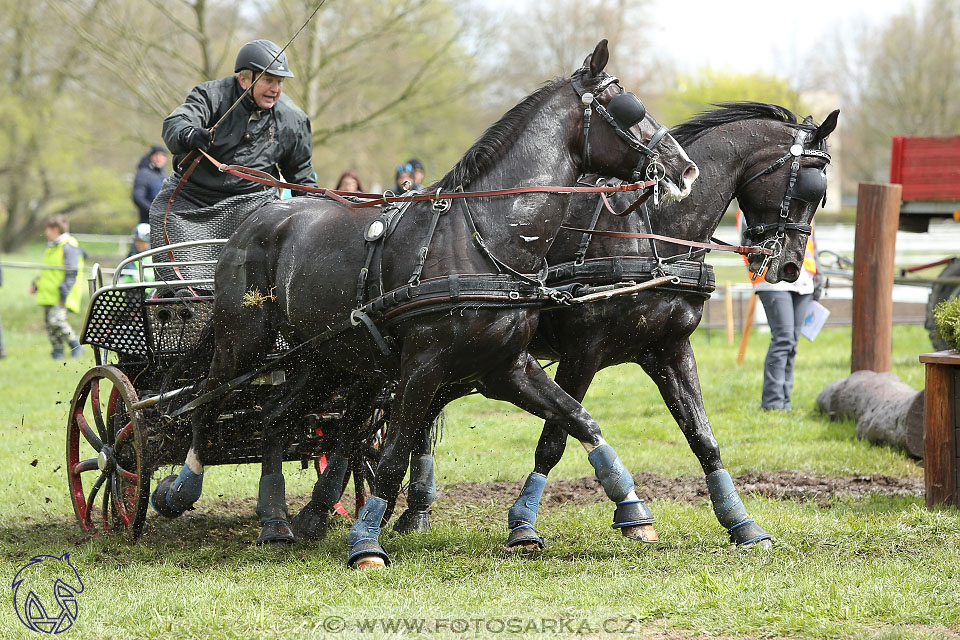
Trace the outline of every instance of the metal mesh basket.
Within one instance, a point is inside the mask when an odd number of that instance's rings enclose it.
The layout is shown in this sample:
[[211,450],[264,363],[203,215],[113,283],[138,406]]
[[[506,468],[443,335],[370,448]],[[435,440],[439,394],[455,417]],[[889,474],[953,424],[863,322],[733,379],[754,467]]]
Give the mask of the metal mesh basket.
[[147,352],[147,346],[142,312],[144,296],[143,289],[111,289],[103,291],[92,300],[83,337],[85,343],[95,345],[122,354],[144,356]]
[[186,299],[160,299],[156,300],[148,300],[144,308],[151,348],[156,357],[181,355],[195,346],[204,327],[212,315],[213,299],[190,300]]

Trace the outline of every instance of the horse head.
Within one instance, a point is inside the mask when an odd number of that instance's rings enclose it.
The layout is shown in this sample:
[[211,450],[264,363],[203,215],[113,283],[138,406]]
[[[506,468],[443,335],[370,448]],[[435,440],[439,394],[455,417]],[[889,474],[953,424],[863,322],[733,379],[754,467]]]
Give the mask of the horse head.
[[749,257],[750,270],[755,273],[765,269],[764,279],[772,284],[780,281],[795,282],[799,276],[808,237],[811,232],[810,224],[818,207],[825,203],[827,186],[826,167],[830,160],[826,139],[837,125],[839,110],[835,110],[818,127],[810,116],[799,123],[790,124],[787,129],[791,139],[783,139],[780,145],[768,146],[749,158],[744,172],[746,178],[740,183],[736,196],[748,227],[743,233],[745,243],[759,245],[772,251],[771,255],[754,254]]
[[678,200],[688,195],[700,171],[664,126],[648,113],[641,101],[635,94],[624,91],[617,78],[604,72],[609,56],[606,40],[601,40],[592,54],[587,56],[582,67],[571,76],[571,84],[584,105],[583,132],[581,147],[584,173],[594,173],[631,181],[656,180],[658,185],[647,189],[646,195],[662,188],[664,198]]

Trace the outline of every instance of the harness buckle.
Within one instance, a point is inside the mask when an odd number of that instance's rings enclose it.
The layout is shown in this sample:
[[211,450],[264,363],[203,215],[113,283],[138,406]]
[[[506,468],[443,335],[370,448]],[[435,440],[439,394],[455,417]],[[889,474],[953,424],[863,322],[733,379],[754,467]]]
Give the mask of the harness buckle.
[[508,294],[509,299],[514,300],[519,300],[521,296],[520,292],[518,291],[509,291]]

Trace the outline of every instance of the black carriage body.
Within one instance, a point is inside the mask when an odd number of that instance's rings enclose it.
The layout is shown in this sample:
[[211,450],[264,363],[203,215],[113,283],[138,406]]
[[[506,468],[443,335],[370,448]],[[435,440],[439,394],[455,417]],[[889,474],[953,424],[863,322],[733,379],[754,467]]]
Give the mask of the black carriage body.
[[[198,395],[190,387],[197,382],[198,376],[177,376],[177,369],[181,362],[197,345],[212,316],[214,300],[211,281],[119,284],[115,281],[111,286],[99,286],[93,293],[80,341],[96,347],[97,365],[105,365],[107,360],[131,381],[140,402],[147,434],[146,463],[151,472],[163,466],[181,464],[189,448],[191,436],[190,412],[171,420],[163,414],[170,408],[169,392],[179,389],[191,397]],[[236,464],[262,461],[262,408],[273,387],[284,384],[293,373],[290,363],[279,363],[276,367],[221,398],[216,421],[205,430],[204,465]],[[323,400],[303,421],[291,426],[290,443],[284,453],[284,461],[301,461],[304,465],[327,451],[322,435],[324,425],[340,419],[346,413],[346,388],[342,394]],[[386,384],[376,403],[375,415],[380,418],[369,422],[370,434],[363,434],[365,440],[384,425],[391,398],[391,388]],[[275,350],[267,358],[267,362],[277,359],[291,347],[278,333]],[[156,402],[149,402],[164,392],[168,394]],[[181,404],[190,398],[178,398],[176,404]],[[94,282],[100,275],[95,267]]]

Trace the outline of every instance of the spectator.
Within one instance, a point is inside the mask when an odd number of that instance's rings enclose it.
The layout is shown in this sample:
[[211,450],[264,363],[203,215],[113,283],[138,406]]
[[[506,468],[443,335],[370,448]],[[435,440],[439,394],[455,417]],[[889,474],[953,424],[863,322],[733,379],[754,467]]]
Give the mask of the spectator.
[[149,215],[151,204],[159,192],[165,176],[164,168],[167,163],[167,153],[163,146],[154,145],[140,160],[133,185],[132,198],[138,209],[140,223],[149,223]]
[[56,360],[64,359],[63,344],[69,345],[73,358],[81,357],[83,349],[74,331],[67,320],[67,311],[79,313],[82,297],[82,282],[77,276],[83,269],[85,254],[74,237],[69,234],[69,225],[65,215],[60,214],[49,217],[45,222],[45,234],[47,241],[43,262],[47,267],[31,285],[30,294],[37,294],[37,303],[44,308],[45,325],[52,348],[51,356]]
[[352,170],[346,170],[339,177],[335,190],[338,191],[359,192],[363,192],[363,188],[356,173]]
[[418,158],[412,158],[405,163],[412,168],[412,183],[411,190],[420,190],[422,187],[425,174],[424,166]]
[[411,164],[407,163],[397,166],[395,176],[395,184],[392,191],[396,194],[402,194],[411,188],[413,183],[413,168]]
[[[133,283],[140,282],[140,269],[142,264],[144,282],[151,282],[155,280],[153,269],[152,256],[146,256],[140,260],[128,263],[123,269],[119,281],[121,283]],[[128,257],[141,253],[150,249],[150,225],[145,223],[140,223],[135,228],[133,232],[133,241],[134,247]]]
[[[791,410],[791,397],[794,380],[794,366],[797,344],[810,301],[819,299],[822,289],[822,277],[819,272],[814,234],[812,230],[806,244],[804,260],[799,278],[793,283],[783,281],[775,284],[770,284],[763,279],[764,272],[753,273],[749,276],[762,305],[771,331],[771,339],[765,360],[761,400],[761,410]],[[737,215],[738,229],[742,226],[743,214],[738,210]]]

